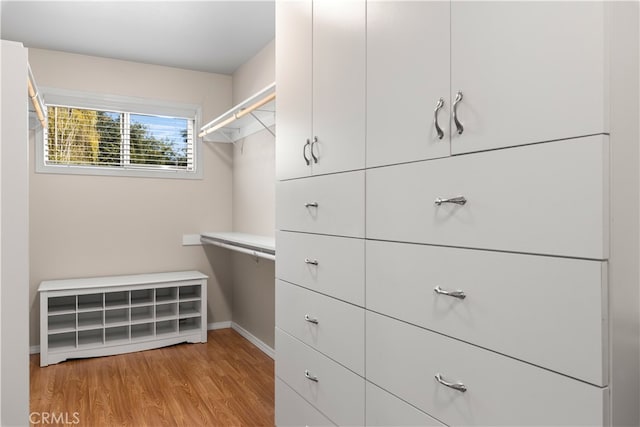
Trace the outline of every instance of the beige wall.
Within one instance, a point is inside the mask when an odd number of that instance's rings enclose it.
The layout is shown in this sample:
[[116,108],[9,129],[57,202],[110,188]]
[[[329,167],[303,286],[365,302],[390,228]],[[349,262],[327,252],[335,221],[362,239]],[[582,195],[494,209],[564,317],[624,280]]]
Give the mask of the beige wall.
[[[199,180],[159,179],[98,176],[35,174],[32,153],[30,169],[30,288],[30,345],[39,344],[39,307],[36,290],[40,281],[49,279],[196,269],[209,275],[209,323],[231,320],[231,259],[228,251],[214,247],[182,246],[182,234],[198,234],[202,230],[229,230],[232,226],[232,147],[228,145],[203,143],[204,178]],[[228,76],[43,50],[29,49],[29,62],[40,86],[145,98],[201,105],[204,122],[220,114],[232,105],[232,79]]]
[[[233,231],[269,236],[274,236],[275,228],[275,139],[268,131],[263,130],[236,143],[234,147],[233,188]],[[235,253],[232,256],[233,280],[233,321],[248,331],[273,349],[274,343],[275,309],[275,262],[262,259],[258,261],[247,255]],[[249,61],[239,68],[233,75],[233,95],[234,103],[240,102],[271,83],[275,80],[275,43],[271,42]]]

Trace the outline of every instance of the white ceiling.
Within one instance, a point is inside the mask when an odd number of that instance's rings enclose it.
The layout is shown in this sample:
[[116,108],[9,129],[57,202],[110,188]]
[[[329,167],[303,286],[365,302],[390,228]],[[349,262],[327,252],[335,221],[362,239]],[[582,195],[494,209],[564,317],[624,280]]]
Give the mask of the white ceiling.
[[275,0],[249,1],[13,1],[2,0],[0,15],[1,20],[0,35],[3,39],[23,42],[26,47],[47,49],[225,74],[231,74],[242,64],[253,56],[275,36]]

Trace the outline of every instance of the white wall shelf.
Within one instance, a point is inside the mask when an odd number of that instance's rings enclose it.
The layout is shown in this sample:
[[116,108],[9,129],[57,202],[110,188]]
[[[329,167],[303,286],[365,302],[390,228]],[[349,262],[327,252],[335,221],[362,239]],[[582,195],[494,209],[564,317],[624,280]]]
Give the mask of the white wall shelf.
[[275,136],[274,132],[270,129],[275,123],[275,114],[276,110],[275,101],[275,82],[274,82],[250,97],[241,102],[208,123],[201,127],[201,131],[199,134],[205,142],[214,142],[233,143],[252,134],[264,129],[268,130],[271,134]]
[[58,363],[70,358],[96,357],[150,349],[185,342],[207,342],[207,276],[197,271],[186,271],[152,274],[44,281],[40,285],[40,366]]
[[248,234],[244,233],[230,232],[209,232],[201,234],[201,242],[204,244],[210,244],[257,257],[271,260],[275,260],[275,238],[271,237]]

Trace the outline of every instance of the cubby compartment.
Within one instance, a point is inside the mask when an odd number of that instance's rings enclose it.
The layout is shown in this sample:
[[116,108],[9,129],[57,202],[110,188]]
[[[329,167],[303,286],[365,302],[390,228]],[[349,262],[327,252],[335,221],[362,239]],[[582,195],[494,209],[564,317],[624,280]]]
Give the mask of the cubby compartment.
[[186,302],[180,302],[179,307],[179,318],[193,317],[197,317],[201,315],[200,308],[201,304],[200,301],[190,301]]
[[177,320],[172,320],[160,321],[156,322],[156,335],[166,335],[173,334],[177,333]]
[[82,312],[78,313],[77,318],[77,323],[78,329],[90,329],[95,327],[99,327],[103,326],[103,311],[92,311],[90,312]]
[[49,298],[48,303],[48,313],[52,314],[55,313],[71,312],[75,312],[76,306],[76,298],[75,294],[70,296],[65,296],[55,297]]
[[78,311],[86,310],[103,309],[103,293],[97,293],[93,294],[77,295],[77,303],[78,301],[77,307]]
[[201,327],[201,321],[200,317],[192,317],[190,318],[180,319],[179,322],[179,332],[181,333],[187,331],[192,331],[199,330]]
[[62,332],[70,331],[74,331],[76,326],[76,317],[75,313],[70,314],[50,315],[48,318],[48,328],[49,332],[57,333]]
[[152,321],[154,318],[154,307],[150,305],[146,306],[136,307],[131,307],[131,322],[134,323],[139,322],[137,323],[148,321]]
[[110,307],[121,307],[128,306],[129,302],[129,291],[120,291],[118,292],[109,292],[105,293],[105,307],[109,308]]
[[105,311],[105,325],[107,326],[115,324],[124,323],[129,323],[129,308],[121,308],[119,309],[111,309]]
[[78,347],[83,347],[98,346],[103,344],[103,329],[102,328],[98,329],[93,329],[78,331]]
[[48,346],[50,351],[64,351],[71,350],[76,348],[76,332],[65,332],[67,333],[54,334],[48,335]]
[[179,289],[179,296],[180,300],[196,300],[200,299],[201,295],[201,289],[200,285],[192,285],[188,286],[181,286]]
[[139,290],[131,290],[131,305],[153,304],[154,300],[154,289],[143,289]]
[[168,304],[160,304],[156,306],[156,320],[164,319],[173,318],[177,316],[177,303],[170,303]]
[[177,300],[177,287],[167,287],[165,288],[158,288],[155,290],[156,298],[156,303],[160,303],[164,302],[175,301]]
[[105,329],[105,342],[113,344],[119,342],[123,343],[129,341],[129,326],[110,327]]
[[143,339],[153,337],[154,333],[154,323],[143,323],[141,324],[137,324],[131,325],[131,340],[138,339]]

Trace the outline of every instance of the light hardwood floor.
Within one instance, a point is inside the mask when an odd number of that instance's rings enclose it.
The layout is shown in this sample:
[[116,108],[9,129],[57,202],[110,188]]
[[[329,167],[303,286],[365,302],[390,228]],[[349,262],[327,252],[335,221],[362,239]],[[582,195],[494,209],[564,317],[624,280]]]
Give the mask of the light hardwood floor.
[[274,426],[274,362],[256,347],[231,329],[209,331],[207,344],[183,344],[165,348],[121,355],[68,361],[40,368],[38,354],[30,357],[30,397],[31,421],[46,425],[56,416],[61,425],[79,420],[76,425],[85,426]]

